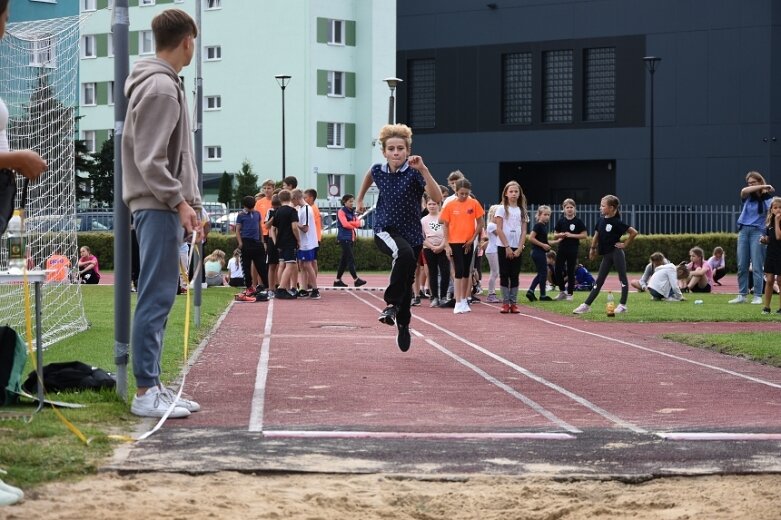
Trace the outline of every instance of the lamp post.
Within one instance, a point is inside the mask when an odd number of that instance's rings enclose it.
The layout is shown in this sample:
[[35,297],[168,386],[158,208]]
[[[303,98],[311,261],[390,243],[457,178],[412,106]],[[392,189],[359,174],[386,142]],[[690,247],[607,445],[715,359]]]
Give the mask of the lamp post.
[[650,178],[650,204],[655,205],[655,181],[654,158],[654,75],[659,62],[661,61],[661,58],[654,56],[646,56],[643,59],[650,74],[650,148],[649,152]]
[[403,80],[398,78],[390,77],[383,80],[387,83],[390,89],[389,108],[389,113],[388,120],[389,124],[395,124],[396,120],[395,113],[395,101],[394,94],[395,90],[399,83],[403,82]]
[[286,177],[285,148],[285,89],[291,79],[290,75],[280,74],[274,76],[281,88],[282,96],[282,180]]

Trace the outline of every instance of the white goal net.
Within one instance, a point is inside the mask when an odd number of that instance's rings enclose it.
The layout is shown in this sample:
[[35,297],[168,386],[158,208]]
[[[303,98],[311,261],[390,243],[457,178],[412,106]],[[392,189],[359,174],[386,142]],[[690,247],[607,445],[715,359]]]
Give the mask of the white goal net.
[[[9,109],[8,136],[10,149],[34,149],[48,162],[48,168],[38,180],[29,183],[25,216],[27,242],[35,269],[45,269],[54,265],[52,258],[59,259],[62,266],[64,257],[71,268],[48,273],[43,287],[42,332],[44,347],[87,328],[87,321],[84,313],[80,285],[69,280],[77,265],[78,254],[77,249],[75,198],[74,144],[79,95],[78,81],[80,16],[62,18],[9,24],[6,35],[0,42],[0,94]],[[25,317],[23,289],[20,284],[0,284],[0,324],[12,326],[21,333],[24,329]],[[3,240],[0,269],[7,269],[7,251]],[[22,178],[17,176],[17,205],[22,191]],[[34,313],[34,297],[29,309]]]

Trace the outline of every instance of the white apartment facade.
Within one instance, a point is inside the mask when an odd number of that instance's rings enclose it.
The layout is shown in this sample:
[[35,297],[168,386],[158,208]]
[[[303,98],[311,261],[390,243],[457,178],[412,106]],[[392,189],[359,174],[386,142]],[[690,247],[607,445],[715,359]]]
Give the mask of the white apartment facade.
[[[129,40],[131,69],[137,58],[155,54],[150,28],[152,18],[166,8],[181,8],[196,18],[196,1],[202,2],[199,42],[202,56],[203,94],[203,173],[207,200],[215,200],[222,172],[236,173],[246,159],[260,179],[282,180],[282,90],[274,75],[286,74],[291,77],[284,91],[286,144],[284,153],[286,174],[297,176],[301,188],[317,188],[319,199],[337,199],[345,193],[354,193],[369,165],[382,159],[375,139],[378,129],[387,121],[389,88],[383,79],[395,75],[396,37],[396,0],[130,0],[130,31]],[[99,149],[114,127],[113,102],[113,62],[110,0],[79,0],[82,11],[94,11],[82,28],[80,74],[80,137],[93,149]],[[191,109],[194,109],[195,62],[181,72]]]

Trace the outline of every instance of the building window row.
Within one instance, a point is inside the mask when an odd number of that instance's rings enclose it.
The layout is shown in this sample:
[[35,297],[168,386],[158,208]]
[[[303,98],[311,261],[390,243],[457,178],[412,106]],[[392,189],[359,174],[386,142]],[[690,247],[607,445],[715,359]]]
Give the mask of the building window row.
[[410,125],[414,128],[434,128],[436,119],[436,59],[416,59],[408,61],[408,83],[407,88],[409,104],[408,109],[408,118]]
[[317,18],[316,29],[316,42],[326,44],[332,46],[356,46],[356,22],[350,20],[323,18]]
[[114,81],[106,81],[104,82],[85,82],[81,84],[81,105],[85,106],[114,105]]

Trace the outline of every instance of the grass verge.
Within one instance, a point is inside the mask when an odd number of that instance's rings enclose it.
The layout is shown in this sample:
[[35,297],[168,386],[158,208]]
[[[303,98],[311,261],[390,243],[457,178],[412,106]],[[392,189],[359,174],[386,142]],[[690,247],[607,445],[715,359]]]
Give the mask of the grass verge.
[[[7,413],[5,420],[0,420],[0,467],[9,473],[2,478],[11,484],[25,488],[53,480],[64,480],[94,473],[103,459],[111,454],[116,442],[108,435],[129,433],[139,420],[129,413],[129,405],[113,391],[93,392],[59,393],[48,397],[56,400],[86,404],[84,409],[61,409],[62,414],[90,439],[89,445],[84,445],[57,417],[50,407],[46,407],[29,421],[15,417],[29,415],[34,408],[29,404],[0,409],[0,419]],[[114,363],[114,292],[112,286],[82,286],[86,314],[90,324],[89,330],[55,344],[44,353],[44,363],[64,361],[80,361],[112,372],[116,370]],[[185,297],[180,295],[176,301],[167,325],[163,361],[163,375],[167,383],[177,378],[183,365]],[[191,327],[188,347],[190,354],[210,331],[231,300],[235,291],[227,289],[213,289],[202,292],[201,327]],[[133,386],[132,367],[128,367],[128,384]],[[32,370],[29,359],[25,374]],[[128,395],[133,395],[135,388],[128,388]]]
[[781,368],[781,332],[768,332],[753,332],[749,333],[743,332],[735,334],[666,334],[662,336],[670,340],[696,347],[703,348],[730,355],[742,357],[765,364]]

